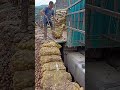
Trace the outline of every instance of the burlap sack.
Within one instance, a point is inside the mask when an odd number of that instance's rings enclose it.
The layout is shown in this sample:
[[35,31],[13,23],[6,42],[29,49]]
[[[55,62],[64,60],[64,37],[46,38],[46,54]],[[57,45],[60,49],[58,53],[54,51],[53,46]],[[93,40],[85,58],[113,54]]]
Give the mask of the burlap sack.
[[11,60],[12,64],[11,64],[13,71],[21,71],[30,69],[34,69],[35,65],[34,67],[34,61],[35,63],[34,58],[34,52],[29,50],[18,50],[13,56]]
[[61,62],[62,61],[61,56],[57,55],[50,55],[48,56],[41,56],[40,59],[40,64],[43,65],[46,63],[53,62],[58,61],[56,62]]
[[34,75],[34,70],[27,70],[25,71],[21,71],[15,72],[14,76],[13,77],[13,83],[14,89],[12,90],[21,90],[28,87],[32,87],[36,84],[34,84],[34,78],[35,80]]
[[61,48],[62,46],[57,43],[53,41],[49,41],[45,43],[43,43],[41,47],[54,47]]
[[25,42],[24,40],[24,42],[22,41],[19,43],[17,47],[20,49],[24,49],[33,50],[35,49],[34,40],[35,39],[30,39],[30,40]]
[[56,81],[57,83],[57,80],[64,80],[62,79],[72,81],[72,77],[71,77],[70,73],[63,71],[59,71],[61,70],[57,71],[46,71],[41,75],[43,76],[41,80],[41,85],[43,85],[43,83],[44,83],[51,79],[52,81]]
[[43,73],[45,71],[52,71],[57,70],[55,71],[62,70],[66,70],[66,69],[63,63],[61,62],[51,62],[44,64],[42,67],[41,72]]
[[41,56],[50,55],[61,55],[59,48],[55,47],[42,47],[40,50],[40,54]]
[[77,84],[78,83],[66,81],[64,82],[63,82],[60,84],[55,85],[55,84],[52,86],[51,86],[50,90],[82,90],[84,89]]
[[49,80],[49,81],[43,84],[43,90],[83,90],[83,88],[78,85],[78,84],[74,82],[70,82],[69,80],[62,79],[64,80],[60,80],[56,82],[56,81]]
[[61,28],[58,28],[54,31],[52,31],[52,34],[54,38],[58,38],[58,39],[62,37],[63,31]]

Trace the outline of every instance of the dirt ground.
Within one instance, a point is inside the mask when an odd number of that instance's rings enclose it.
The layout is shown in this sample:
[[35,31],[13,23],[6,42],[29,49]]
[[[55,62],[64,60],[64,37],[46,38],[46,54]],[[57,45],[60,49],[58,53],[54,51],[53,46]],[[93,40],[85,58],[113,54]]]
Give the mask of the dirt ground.
[[[44,42],[44,35],[42,30],[38,27],[36,27],[35,32],[35,90],[42,90],[40,86],[41,72],[40,73],[41,67],[39,61],[40,61],[40,57],[39,53],[40,49],[40,45]],[[49,38],[48,39],[49,41]]]
[[[36,26],[35,31],[35,90],[42,90],[40,86],[41,72],[40,73],[41,67],[39,61],[40,63],[40,57],[39,53],[41,44],[45,41],[44,38],[43,29],[40,29],[40,27]],[[51,33],[51,29],[49,27],[48,32],[49,33]],[[47,40],[53,40],[49,37],[47,37]],[[61,39],[59,40],[58,38],[58,41],[63,40]],[[66,36],[66,33],[65,34]]]
[[40,70],[41,66],[40,68],[39,60],[40,58],[39,53],[41,42],[43,38],[43,34],[38,27],[37,27],[35,31],[35,90],[40,90],[41,89],[40,86],[40,76],[41,76],[40,72],[41,74]]

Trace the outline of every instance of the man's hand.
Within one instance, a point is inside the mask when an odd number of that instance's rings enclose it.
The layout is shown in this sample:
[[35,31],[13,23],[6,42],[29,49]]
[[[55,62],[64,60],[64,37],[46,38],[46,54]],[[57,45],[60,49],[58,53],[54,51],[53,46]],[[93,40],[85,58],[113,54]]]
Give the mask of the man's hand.
[[59,21],[60,20],[56,19],[56,22],[59,23]]
[[48,17],[46,16],[44,11],[42,10],[41,9],[40,13],[43,17],[44,15],[46,19]]
[[57,20],[54,21],[57,23],[59,23],[59,21]]
[[46,19],[48,18],[47,15],[44,15]]

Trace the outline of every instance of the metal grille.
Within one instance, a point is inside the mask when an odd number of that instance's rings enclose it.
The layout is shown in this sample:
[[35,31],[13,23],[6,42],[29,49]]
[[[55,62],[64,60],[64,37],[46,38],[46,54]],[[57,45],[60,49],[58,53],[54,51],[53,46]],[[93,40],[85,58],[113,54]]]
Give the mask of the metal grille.
[[85,0],[69,0],[68,4],[69,4],[67,17],[67,21],[68,35],[67,46],[71,47],[78,46],[84,46],[85,44]]
[[86,20],[89,21],[85,24],[87,24],[86,35],[86,46],[89,48],[98,48],[115,47],[120,47],[120,10],[119,12],[120,8],[120,5],[118,5],[120,2],[119,0],[88,0],[87,4],[86,5],[87,10],[88,10],[86,15],[88,19]]

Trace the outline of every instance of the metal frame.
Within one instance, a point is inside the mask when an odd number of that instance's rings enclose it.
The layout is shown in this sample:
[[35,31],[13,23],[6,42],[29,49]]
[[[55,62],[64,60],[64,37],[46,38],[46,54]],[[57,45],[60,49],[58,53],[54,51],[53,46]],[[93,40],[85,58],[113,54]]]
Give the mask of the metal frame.
[[72,30],[80,32],[84,34],[85,36],[85,31],[74,28],[68,26],[66,27]]
[[96,11],[110,16],[120,19],[120,13],[106,9],[96,6],[88,4],[86,4],[86,8],[88,8]]
[[[76,31],[82,33],[83,35],[85,35],[85,30],[81,30],[79,28],[80,27],[80,23],[82,22],[84,26],[85,25],[85,20],[83,20],[83,19],[85,19],[85,9],[82,9],[78,11],[72,12],[67,14],[67,17],[68,17],[68,26],[67,27],[68,29],[70,29],[69,35],[71,33],[74,36],[74,34],[73,31]],[[69,10],[71,7],[75,6],[77,4],[83,0],[79,0],[77,1],[74,4],[72,4],[68,7]],[[81,46],[84,46],[85,45],[85,42],[83,42],[82,40],[80,40],[79,41],[77,40],[74,42],[75,43],[75,42],[79,42]],[[77,22],[78,22],[77,26],[75,27],[75,23],[74,22],[76,21],[76,14],[78,15],[78,19]],[[80,20],[80,14],[83,13],[83,19],[82,20]],[[85,29],[85,26],[84,27],[82,26],[83,29]],[[79,37],[82,39],[82,36]],[[71,40],[67,42],[71,42]],[[84,37],[85,40],[85,37]],[[73,15],[73,17],[72,16]],[[71,22],[69,23],[69,22]],[[74,18],[73,17],[74,17]],[[73,18],[73,19],[72,18]]]
[[73,4],[70,5],[67,9],[71,8],[72,7],[82,1],[80,0],[79,0]]
[[[104,3],[107,3],[106,0],[101,0],[100,7],[95,5],[95,1],[94,0],[90,0],[92,1],[91,4],[86,4],[86,8],[91,11],[91,14],[94,14],[96,12],[100,12],[100,13],[105,15],[110,16],[111,20],[110,18],[110,22],[107,23],[109,23],[109,27],[106,34],[102,34],[98,36],[95,37],[97,38],[90,38],[95,36],[93,35],[87,35],[87,37],[86,37],[88,41],[91,40],[104,40],[102,41],[106,40],[106,42],[111,42],[120,43],[120,37],[118,33],[119,31],[118,30],[120,29],[118,29],[120,21],[120,13],[116,11],[118,11],[118,0],[114,0],[114,4],[113,2],[114,6],[114,9],[113,7],[114,11],[112,10],[106,9]],[[112,18],[118,19],[114,22],[119,24],[115,25],[116,28],[114,33],[115,34],[111,33],[110,28],[111,25],[110,25],[112,21]],[[89,22],[90,26],[89,28],[90,28],[89,32],[90,34],[93,29],[93,27],[94,23]],[[107,44],[109,45],[104,47],[115,47],[111,45],[115,43],[109,43],[111,44]],[[93,19],[92,19],[93,21],[95,20]],[[94,48],[93,45],[92,48]]]
[[68,15],[75,14],[83,12],[85,12],[85,9],[84,9],[74,12],[67,14]]
[[108,36],[104,35],[102,36],[108,39],[113,41],[118,42],[120,43],[120,40],[116,40],[116,37],[115,39],[111,37],[113,36]]

